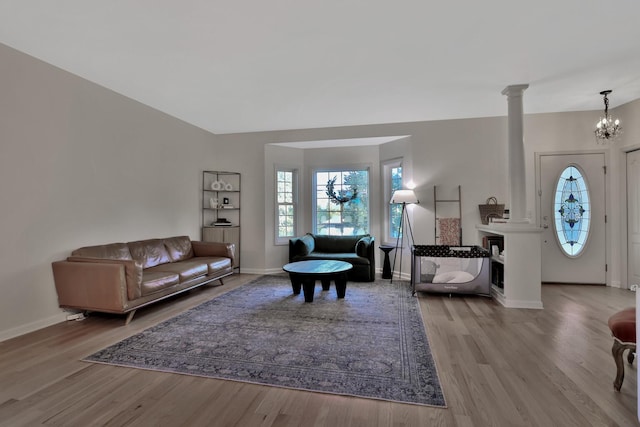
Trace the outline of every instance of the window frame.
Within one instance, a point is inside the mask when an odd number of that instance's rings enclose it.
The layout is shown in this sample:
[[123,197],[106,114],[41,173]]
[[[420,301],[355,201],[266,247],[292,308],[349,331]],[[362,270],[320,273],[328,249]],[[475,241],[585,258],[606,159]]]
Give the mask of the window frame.
[[[288,245],[290,238],[297,236],[298,218],[298,211],[299,185],[298,181],[299,173],[297,167],[292,167],[276,165],[274,175],[274,241],[275,245]],[[278,191],[279,175],[280,172],[288,173],[292,174],[292,203],[279,203],[279,196],[280,192]],[[293,218],[292,235],[282,236],[280,234],[280,208],[282,205],[291,206],[293,207]]]
[[317,195],[318,184],[317,179],[318,173],[326,173],[330,174],[333,172],[337,173],[352,172],[367,172],[367,188],[366,193],[368,197],[367,206],[367,229],[363,234],[370,234],[372,225],[371,220],[371,165],[347,165],[346,166],[324,167],[316,167],[311,170],[311,201],[312,205],[311,214],[312,229],[314,234],[318,234],[317,219],[318,212],[317,209],[318,204]]
[[384,243],[393,243],[397,241],[397,237],[392,235],[391,218],[391,210],[393,205],[390,202],[393,193],[392,170],[396,168],[402,168],[402,174],[401,189],[404,188],[404,160],[402,157],[384,161],[381,168],[382,172],[381,176],[382,180],[383,196],[382,204],[383,208],[383,217],[382,215],[383,227]]

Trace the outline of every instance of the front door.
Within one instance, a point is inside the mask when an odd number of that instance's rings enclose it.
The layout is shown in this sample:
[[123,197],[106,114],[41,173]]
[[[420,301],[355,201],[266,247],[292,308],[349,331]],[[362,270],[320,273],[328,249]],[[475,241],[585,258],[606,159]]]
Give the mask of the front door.
[[[588,284],[606,284],[606,237],[605,179],[605,162],[603,153],[593,153],[591,154],[542,154],[539,158],[539,173],[538,192],[541,224],[543,228],[542,241],[542,272],[541,276],[542,282]],[[589,195],[590,221],[589,230],[584,246],[577,256],[568,255],[562,250],[554,221],[558,210],[555,206],[555,194],[561,172],[571,165],[575,165],[584,176]]]

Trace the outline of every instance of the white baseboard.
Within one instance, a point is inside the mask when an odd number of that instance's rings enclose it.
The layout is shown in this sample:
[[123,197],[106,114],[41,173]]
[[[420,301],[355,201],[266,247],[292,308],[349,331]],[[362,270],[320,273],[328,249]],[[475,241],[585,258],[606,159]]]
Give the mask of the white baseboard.
[[492,284],[491,295],[498,303],[507,308],[534,309],[543,309],[543,305],[542,301],[532,300],[519,300],[509,299],[505,297],[503,293]]
[[261,269],[241,268],[240,271],[243,274],[254,274],[258,275],[277,274],[283,273],[285,272],[281,268]]
[[401,272],[400,274],[400,278],[398,278],[398,272],[393,271],[392,274],[393,280],[402,280],[411,281],[411,274],[409,273]]
[[272,269],[268,269],[264,270],[262,274],[268,275],[283,274],[288,274],[281,269],[283,268],[270,268]]
[[55,324],[65,322],[67,313],[62,312],[55,315],[16,327],[8,330],[0,331],[0,342],[26,334]]
[[518,300],[509,300],[507,299],[505,307],[509,308],[532,309],[544,309],[543,305],[541,301]]

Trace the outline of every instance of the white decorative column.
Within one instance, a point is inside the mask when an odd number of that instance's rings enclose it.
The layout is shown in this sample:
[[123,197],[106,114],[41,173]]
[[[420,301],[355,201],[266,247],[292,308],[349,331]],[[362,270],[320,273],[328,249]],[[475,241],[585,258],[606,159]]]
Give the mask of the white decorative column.
[[526,218],[526,194],[525,171],[525,162],[523,132],[523,92],[528,88],[528,84],[507,86],[501,93],[507,96],[508,108],[508,170],[509,186],[510,222],[529,222]]
[[510,210],[510,218],[508,223],[492,223],[476,226],[481,238],[485,236],[502,236],[504,249],[500,257],[491,256],[491,264],[498,263],[503,265],[503,287],[492,286],[492,296],[503,306],[511,308],[542,309],[541,288],[541,228],[530,222],[526,217],[526,200],[525,163],[523,133],[523,92],[528,88],[528,84],[507,86],[502,92],[508,99],[508,178]]

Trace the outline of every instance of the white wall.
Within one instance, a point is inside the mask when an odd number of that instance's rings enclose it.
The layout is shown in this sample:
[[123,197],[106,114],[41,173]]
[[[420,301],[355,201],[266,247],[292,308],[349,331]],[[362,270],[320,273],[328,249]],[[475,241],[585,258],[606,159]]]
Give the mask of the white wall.
[[[245,134],[245,138],[256,138],[272,142],[284,142],[326,139],[336,139],[378,136],[410,135],[410,137],[378,146],[357,149],[351,148],[317,150],[305,150],[304,165],[308,169],[307,180],[312,166],[325,166],[329,164],[351,164],[366,160],[372,165],[372,183],[380,182],[380,162],[400,157],[404,158],[405,181],[412,181],[417,185],[416,192],[421,203],[411,208],[412,214],[411,220],[416,244],[434,244],[433,185],[461,185],[463,196],[463,244],[477,244],[475,224],[479,222],[478,203],[484,203],[487,197],[494,195],[503,201],[506,194],[506,118],[502,118],[424,122],[339,128],[330,128]],[[381,194],[372,194],[372,233],[382,244],[381,212],[388,201],[382,199]],[[274,263],[266,268],[276,268],[287,260],[283,251],[280,259],[275,257],[270,260]],[[403,257],[402,273],[409,273],[409,255]],[[310,212],[305,212],[306,228],[302,232],[311,231]],[[268,240],[264,246],[267,253],[273,249]],[[381,255],[377,253],[377,266]]]
[[507,187],[506,118],[490,118],[492,119],[454,120],[430,123],[412,134],[413,149],[414,179],[417,186],[416,192],[421,203],[414,208],[414,230],[416,241],[422,244],[435,244],[434,228],[435,224],[433,193],[433,186],[437,185],[445,194],[460,184],[462,196],[462,218],[463,244],[477,244],[477,232],[474,226],[481,221],[477,205],[485,203],[488,197],[495,196],[500,203],[506,203]]
[[614,109],[612,114],[622,120],[623,132],[620,144],[612,147],[609,164],[609,173],[611,177],[610,206],[609,214],[610,222],[610,243],[607,248],[610,249],[612,262],[614,267],[611,273],[611,285],[628,288],[627,275],[627,256],[626,175],[626,152],[640,149],[640,100],[636,100]]
[[[401,160],[402,164],[403,178],[403,187],[414,184],[413,174],[412,137],[408,136],[379,146],[380,158],[380,172],[379,191],[382,195],[385,186],[382,166],[383,162]],[[378,238],[379,244],[397,244],[397,240],[389,241],[386,236],[391,233],[385,228],[385,224],[381,223]],[[388,193],[385,198],[381,200],[380,213],[381,217],[380,220],[384,222],[384,216],[383,212],[389,208],[390,195]],[[410,207],[408,210],[411,223],[414,221],[413,216],[414,207]],[[381,269],[381,262],[377,264]],[[377,255],[382,259],[381,253]],[[408,269],[403,271],[409,271]]]
[[263,273],[265,265],[265,215],[270,215],[265,210],[265,182],[266,178],[265,161],[265,143],[259,138],[252,139],[236,133],[236,135],[216,135],[212,143],[212,156],[209,163],[209,169],[237,172],[241,173],[241,242],[240,249],[242,254],[240,272],[253,273]]
[[[405,159],[405,179],[414,181],[420,204],[411,208],[411,220],[416,244],[434,244],[433,185],[442,186],[445,190],[462,185],[463,229],[463,244],[479,244],[479,239],[475,227],[480,221],[477,205],[484,203],[488,197],[495,196],[508,207],[507,140],[507,117],[503,117],[329,128],[255,133],[241,135],[246,140],[269,142],[284,142],[313,140],[358,138],[379,136],[410,135],[410,137],[377,147],[379,162],[400,157]],[[524,137],[526,168],[527,211],[531,213],[532,220],[537,223],[537,199],[535,181],[535,153],[566,152],[603,152],[609,157],[611,148],[596,146],[592,128],[600,112],[574,112],[568,113],[524,115]],[[608,282],[620,283],[621,266],[619,233],[621,225],[619,200],[611,196],[618,188],[614,183],[619,180],[619,171],[611,171],[607,186],[610,220],[608,234],[609,248],[608,253],[610,269]],[[270,241],[265,241],[265,251],[278,255],[269,258],[266,269],[276,269],[287,260],[285,251],[273,251]],[[638,110],[639,101],[619,108],[623,112],[630,109],[629,116]],[[352,162],[352,157],[334,155],[330,149],[327,155],[343,162]],[[377,221],[372,231],[380,243],[381,224]],[[305,166],[312,166],[313,150],[305,154]],[[384,201],[379,198],[377,216],[379,222]],[[405,256],[402,271],[409,271],[409,257]],[[304,212],[305,220],[310,222],[310,212]],[[310,229],[311,223],[307,222],[306,227]],[[640,131],[631,131],[637,136]],[[524,103],[526,113],[526,93]],[[272,217],[266,222],[274,222]],[[507,108],[505,97],[505,113]]]
[[[264,183],[264,194],[271,195],[275,195],[275,170],[276,166],[297,169],[298,173],[299,198],[298,203],[298,209],[301,217],[306,217],[305,211],[306,189],[306,181],[304,171],[304,150],[296,148],[284,147],[273,145],[266,145],[264,159],[265,166]],[[288,260],[288,244],[284,245],[275,245],[275,201],[273,196],[265,198],[265,212],[264,219],[265,265],[268,271],[272,273],[277,273],[282,272],[283,260]],[[296,224],[300,235],[305,228],[305,224]]]
[[70,251],[80,246],[175,235],[188,235],[199,238],[201,170],[226,167],[226,163],[217,158],[213,145],[214,135],[138,103],[4,46],[0,45],[0,182],[1,211],[0,234],[0,340],[23,333],[64,319],[63,311],[58,309],[50,262],[68,257]]
[[[624,152],[634,147],[640,147],[640,127],[634,117],[640,117],[640,99],[609,111],[622,120],[624,132],[620,141],[612,146],[597,146],[594,135],[595,124],[602,112],[595,111],[529,115],[525,117],[525,125],[526,165],[533,167],[535,153],[580,152],[604,152],[607,168],[606,183],[607,223],[606,252],[608,268],[607,285],[626,288],[626,228],[625,163]],[[535,172],[527,171],[528,206],[533,206],[536,215]],[[536,218],[539,225],[539,214]]]
[[[373,169],[372,183],[380,182],[380,161],[404,156],[406,176],[417,184],[417,193],[422,203],[414,208],[412,222],[417,243],[433,244],[433,185],[461,185],[463,198],[463,244],[477,243],[475,224],[479,222],[477,205],[492,195],[508,204],[506,152],[506,117],[298,130],[216,136],[4,46],[0,45],[0,189],[2,220],[0,224],[0,340],[62,320],[64,316],[57,303],[50,264],[79,246],[183,234],[200,238],[201,170],[228,170],[242,173],[242,271],[259,273],[279,270],[287,258],[287,248],[273,245],[272,230],[274,214],[270,193],[274,164],[286,159],[306,168],[301,177],[308,179],[308,168],[340,160],[340,164],[369,163]],[[600,112],[580,112],[559,114],[525,115],[525,148],[528,209],[535,211],[535,177],[533,160],[536,152],[585,151],[596,150],[592,130]],[[621,146],[605,150],[612,170],[608,178],[610,228],[608,250],[613,271],[610,280],[623,281],[620,272],[625,252],[622,191],[624,150],[640,145],[640,100],[613,110],[622,118],[626,133]],[[265,146],[269,143],[329,139],[338,139],[406,135],[411,137],[374,148],[328,150],[299,153],[287,158]],[[380,217],[385,200],[373,197],[372,232],[380,241]],[[310,228],[310,206],[305,208],[301,234]]]

